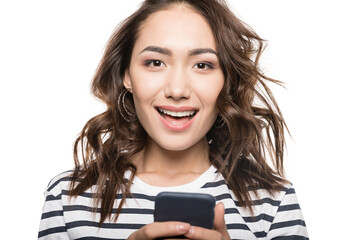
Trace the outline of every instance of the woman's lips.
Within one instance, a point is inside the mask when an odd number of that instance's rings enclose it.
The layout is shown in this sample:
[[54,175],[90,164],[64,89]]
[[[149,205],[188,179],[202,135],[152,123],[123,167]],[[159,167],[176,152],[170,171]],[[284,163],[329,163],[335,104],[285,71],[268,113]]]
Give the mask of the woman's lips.
[[173,117],[166,114],[162,115],[162,116],[165,120],[166,121],[169,123],[177,126],[182,125],[189,121],[190,121],[190,117]]
[[190,127],[198,111],[196,108],[184,106],[183,107],[165,106],[158,106],[160,107],[156,107],[160,117],[160,119],[165,126],[169,129],[173,131],[183,131]]

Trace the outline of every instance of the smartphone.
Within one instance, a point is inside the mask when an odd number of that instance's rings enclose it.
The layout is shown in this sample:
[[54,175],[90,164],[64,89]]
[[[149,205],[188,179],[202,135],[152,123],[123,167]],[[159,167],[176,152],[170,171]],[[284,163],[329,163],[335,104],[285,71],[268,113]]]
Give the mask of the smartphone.
[[154,220],[155,222],[172,221],[177,221],[186,222],[192,225],[210,229],[213,227],[214,216],[215,198],[209,194],[197,193],[171,192],[161,192],[156,196],[155,201]]

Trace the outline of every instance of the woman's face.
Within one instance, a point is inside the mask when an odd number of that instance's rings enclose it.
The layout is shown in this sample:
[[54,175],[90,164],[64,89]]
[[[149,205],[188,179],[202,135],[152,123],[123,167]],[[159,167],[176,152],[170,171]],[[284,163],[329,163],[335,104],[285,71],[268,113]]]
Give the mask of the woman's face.
[[133,49],[129,70],[125,73],[124,86],[131,89],[138,118],[151,140],[166,150],[176,151],[185,150],[200,142],[212,126],[217,116],[216,100],[224,84],[224,76],[217,57],[215,41],[210,27],[203,17],[186,5],[179,5],[153,14],[143,23]]

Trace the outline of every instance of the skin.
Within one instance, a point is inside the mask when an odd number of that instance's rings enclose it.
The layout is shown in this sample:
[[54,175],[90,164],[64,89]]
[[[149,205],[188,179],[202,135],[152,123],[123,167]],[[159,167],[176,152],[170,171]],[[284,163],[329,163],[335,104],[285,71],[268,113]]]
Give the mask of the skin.
[[[190,7],[182,4],[174,6],[166,10],[159,11],[149,16],[140,29],[138,38],[135,43],[129,68],[126,72],[124,78],[124,86],[132,91],[136,111],[138,118],[148,135],[146,147],[132,159],[137,168],[137,177],[151,185],[164,187],[182,185],[194,180],[210,167],[208,152],[209,147],[205,136],[214,123],[218,114],[216,106],[216,101],[224,83],[224,76],[217,57],[215,40],[210,27],[204,18]],[[191,226],[187,223],[177,222],[157,222],[146,225],[131,235],[128,239],[152,239],[183,234],[190,239],[230,239],[224,220],[224,205],[220,203],[215,206],[214,228],[212,230]],[[165,126],[156,108],[160,106],[185,107],[195,108],[197,112],[190,127],[180,131],[175,131]]]
[[128,240],[140,240],[153,239],[161,237],[174,236],[184,234],[188,239],[209,240],[226,240],[231,239],[227,231],[224,216],[225,209],[223,203],[218,203],[215,208],[214,226],[212,230],[206,229],[200,227],[190,226],[189,224],[180,222],[162,222],[164,223],[155,222],[147,225],[141,228],[129,236]]

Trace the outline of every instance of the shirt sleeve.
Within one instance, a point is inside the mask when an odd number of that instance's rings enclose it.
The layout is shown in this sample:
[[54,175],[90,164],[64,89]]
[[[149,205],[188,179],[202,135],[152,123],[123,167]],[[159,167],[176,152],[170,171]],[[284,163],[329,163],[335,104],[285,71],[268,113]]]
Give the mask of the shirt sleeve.
[[63,212],[63,207],[61,195],[61,190],[56,191],[57,186],[53,189],[56,192],[60,192],[59,194],[55,195],[49,189],[44,193],[45,197],[45,202],[43,208],[40,224],[38,236],[38,240],[70,240],[67,230]]
[[268,240],[309,240],[308,234],[303,216],[292,184],[286,191],[286,193],[281,201],[276,214],[270,227],[267,237]]

